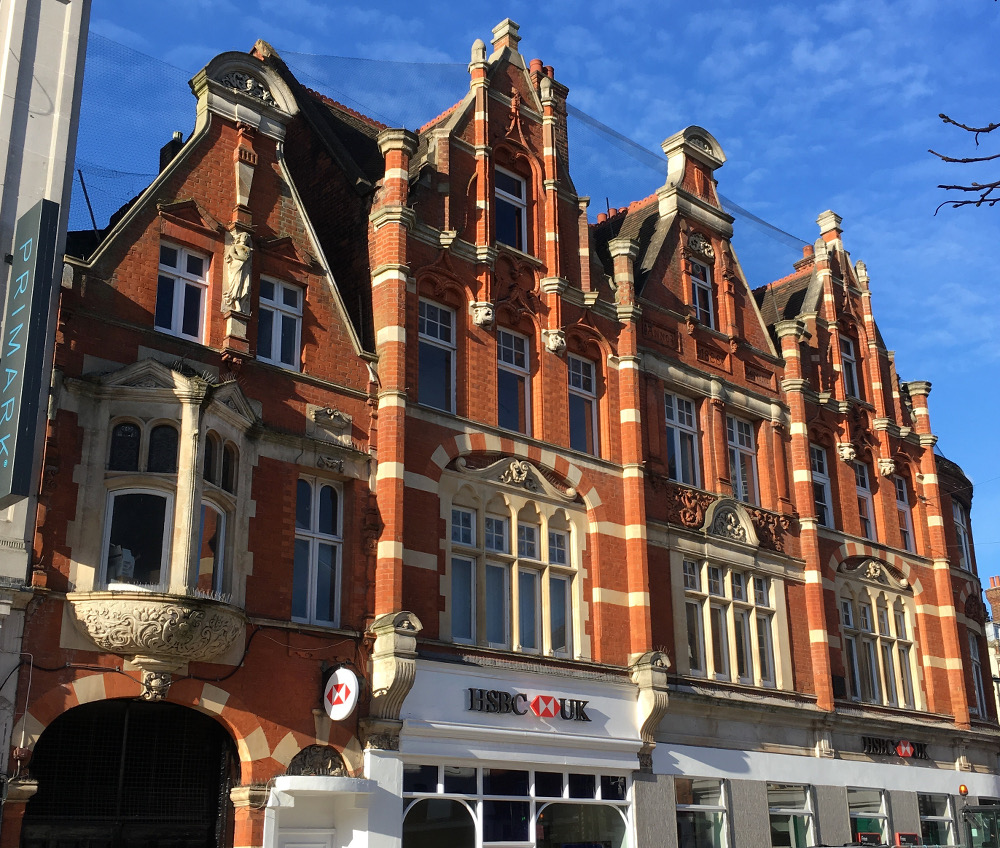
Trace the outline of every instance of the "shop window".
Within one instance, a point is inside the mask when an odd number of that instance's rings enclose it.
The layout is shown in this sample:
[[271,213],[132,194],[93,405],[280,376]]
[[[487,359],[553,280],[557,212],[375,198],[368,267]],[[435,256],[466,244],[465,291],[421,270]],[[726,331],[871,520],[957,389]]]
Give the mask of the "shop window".
[[456,344],[455,337],[455,315],[452,310],[426,300],[420,300],[418,322],[419,348],[418,400],[420,404],[448,412],[455,412],[455,393],[454,389]]
[[495,204],[496,242],[527,252],[527,217],[526,184],[524,179],[508,171],[496,167],[495,172]]
[[262,278],[260,282],[260,290],[258,316],[257,347],[256,353],[259,360],[292,370],[299,370],[300,360],[303,289],[279,281]]
[[840,340],[842,367],[842,372],[845,394],[849,397],[859,398],[863,399],[858,378],[857,360],[854,341],[846,336],[841,336]]
[[297,485],[293,578],[292,620],[337,627],[340,619],[340,582],[342,538],[341,533],[341,497],[339,487],[330,482],[311,478],[300,478]]
[[796,784],[768,783],[767,790],[771,837],[771,845],[775,848],[804,848],[815,844],[810,787]]
[[[450,631],[453,641],[560,656],[572,656],[575,604],[576,556],[570,543],[570,529],[563,512],[532,501],[525,502],[515,513],[512,505],[497,497],[485,510],[456,504],[450,509]],[[512,545],[511,526],[516,534]]]
[[852,837],[854,842],[871,844],[870,840],[877,838],[881,844],[888,844],[889,838],[888,820],[889,816],[888,800],[884,791],[879,789],[857,788],[847,788]]
[[970,571],[972,570],[972,561],[970,541],[969,519],[966,507],[958,499],[952,498],[951,503],[957,542],[956,559],[960,568]]
[[164,243],[160,247],[160,257],[154,319],[154,326],[162,331],[199,342],[203,340],[205,307],[207,284],[208,257],[191,252],[184,248]]
[[918,794],[918,805],[921,827],[921,837],[924,845],[956,845],[955,825],[952,810],[951,800],[948,795]]
[[527,338],[499,328],[497,332],[497,349],[498,423],[500,427],[526,434],[530,434],[530,358]]
[[893,480],[896,497],[896,504],[900,535],[902,548],[910,552],[915,552],[913,533],[912,513],[906,480],[901,475],[894,475]]
[[675,790],[678,842],[682,846],[696,846],[700,848],[723,848],[727,845],[726,832],[726,807],[724,782],[716,779],[675,777],[674,782]]
[[708,266],[696,261],[690,260],[690,271],[692,290],[691,295],[695,319],[711,329],[715,329],[713,295],[712,272]]
[[570,448],[594,455],[598,455],[597,424],[597,389],[594,363],[569,354],[567,358],[568,370]]
[[669,393],[665,393],[666,434],[668,477],[672,480],[688,485],[699,486],[698,463],[698,436],[697,421],[694,403],[686,398]]
[[853,468],[855,476],[858,508],[862,537],[871,540],[875,539],[874,507],[870,483],[870,474],[868,465],[861,461],[853,461]]
[[970,711],[983,718],[988,715],[981,658],[979,647],[979,635],[971,630],[968,633],[968,640],[975,701],[970,707]]
[[774,633],[776,611],[773,600],[771,578],[692,560],[682,560],[682,567],[685,595],[684,622],[686,630],[688,669],[691,674],[750,685],[775,686]]
[[755,505],[759,505],[755,438],[752,425],[748,422],[730,415],[727,419],[728,450],[733,496],[738,500]]
[[867,590],[861,590],[856,598],[845,590],[840,597],[840,609],[843,646],[843,659],[847,676],[849,697],[857,701],[910,708],[915,706],[913,689],[912,650],[908,622],[909,615],[901,597],[886,591],[879,591],[874,599]]
[[827,463],[827,454],[824,448],[814,444],[809,445],[815,513],[819,524],[826,527],[833,527],[832,502],[830,480]]

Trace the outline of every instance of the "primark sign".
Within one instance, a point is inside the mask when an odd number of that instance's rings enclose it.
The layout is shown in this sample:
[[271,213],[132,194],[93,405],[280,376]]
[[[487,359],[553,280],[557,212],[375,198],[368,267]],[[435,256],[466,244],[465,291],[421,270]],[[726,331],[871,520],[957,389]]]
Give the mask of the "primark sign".
[[59,205],[53,201],[42,200],[17,220],[13,246],[12,269],[7,288],[0,352],[0,510],[31,495],[36,430],[46,347],[46,337],[58,223]]

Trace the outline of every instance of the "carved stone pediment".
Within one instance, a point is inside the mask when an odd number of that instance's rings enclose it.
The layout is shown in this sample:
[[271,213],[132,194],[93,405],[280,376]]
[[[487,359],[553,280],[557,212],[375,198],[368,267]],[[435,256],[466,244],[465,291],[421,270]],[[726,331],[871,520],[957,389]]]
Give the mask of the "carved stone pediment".
[[251,403],[237,383],[233,381],[224,384],[213,391],[212,403],[221,405],[242,420],[240,424],[245,428],[255,423],[258,417]]
[[708,535],[751,546],[758,547],[760,543],[752,521],[743,504],[733,499],[723,498],[712,503],[706,511],[705,522],[703,528]]
[[577,500],[577,492],[573,487],[557,488],[529,461],[518,458],[506,457],[483,468],[469,468],[465,457],[459,457],[454,464],[455,468],[462,473],[480,480],[489,481],[513,488],[526,490],[530,493],[541,495],[568,502]]
[[286,770],[286,775],[303,776],[347,776],[347,771],[343,759],[336,749],[328,745],[311,745],[304,748],[293,757]]
[[185,199],[174,202],[158,204],[157,209],[160,217],[187,228],[192,228],[214,236],[222,233],[224,228],[218,220],[194,199]]
[[910,590],[910,585],[907,579],[899,570],[885,562],[873,557],[853,557],[842,562],[838,567],[839,572],[870,583],[885,586],[897,590]]
[[353,417],[337,408],[329,407],[324,407],[308,404],[306,412],[307,416],[306,431],[310,436],[348,448],[352,448]]
[[145,359],[113,372],[99,376],[97,381],[101,386],[113,389],[127,389],[131,388],[150,389],[167,389],[172,390],[188,388],[191,378],[153,359]]

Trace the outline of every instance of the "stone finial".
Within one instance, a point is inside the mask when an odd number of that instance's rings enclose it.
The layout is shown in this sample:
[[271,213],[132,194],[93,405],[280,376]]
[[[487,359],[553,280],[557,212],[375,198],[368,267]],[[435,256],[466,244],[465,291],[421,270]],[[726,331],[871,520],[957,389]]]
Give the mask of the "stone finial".
[[476,39],[471,48],[471,65],[478,65],[485,64],[487,56],[485,44],[481,39]]
[[855,265],[855,272],[859,282],[863,287],[867,287],[870,281],[866,265],[863,261],[859,260]]
[[519,31],[519,25],[509,18],[506,18],[493,28],[493,36],[492,45],[495,52],[508,46],[513,52],[518,52],[517,46],[520,40]]
[[903,384],[911,397],[921,396],[926,397],[930,393],[932,385],[929,381],[908,381]]
[[819,215],[816,220],[820,228],[821,235],[825,235],[829,232],[835,232],[838,237],[842,231],[841,229],[842,217],[838,215],[831,210],[826,210]]

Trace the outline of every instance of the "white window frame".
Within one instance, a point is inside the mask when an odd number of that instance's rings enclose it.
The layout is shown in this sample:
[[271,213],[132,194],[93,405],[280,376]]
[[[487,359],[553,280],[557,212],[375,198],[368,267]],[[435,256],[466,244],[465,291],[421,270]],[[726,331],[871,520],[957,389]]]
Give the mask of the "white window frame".
[[[457,348],[457,324],[455,311],[449,307],[428,299],[420,298],[418,305],[418,403],[422,405],[448,413],[454,414],[456,410],[456,370]],[[421,372],[420,363],[425,346],[446,352],[448,359],[446,367],[448,373],[440,376],[447,378],[450,388],[446,400],[447,404],[445,408],[430,404],[428,396],[420,397]],[[432,328],[442,326],[441,316],[449,315],[451,339],[442,339],[439,332],[435,334],[430,332]],[[439,311],[438,317],[432,318],[428,311],[430,307]]]
[[978,634],[971,629],[967,631],[972,676],[976,704],[970,704],[970,711],[981,718],[985,718],[989,715],[986,706],[986,694],[984,684],[981,656],[979,648]]
[[898,517],[902,548],[909,552],[916,552],[912,516],[912,509],[909,503],[908,494],[905,478],[898,474],[893,476],[897,513]]
[[916,705],[912,670],[913,644],[910,638],[909,614],[901,596],[882,589],[877,589],[878,595],[872,598],[865,589],[855,598],[845,587],[838,596],[843,648],[843,660],[847,674],[848,695],[853,701],[914,709]]
[[[775,783],[769,782],[767,786],[769,819],[780,817],[790,820],[794,818],[805,818],[806,842],[802,845],[793,844],[791,848],[805,848],[815,843],[815,834],[812,787],[808,785],[785,783]],[[771,803],[770,792],[775,791],[780,791],[784,789],[802,789],[804,794],[803,807],[790,807]],[[794,828],[788,827],[790,836],[794,833]]]
[[[732,415],[727,415],[727,430],[729,465],[734,498],[755,506],[760,506],[757,461],[757,450],[753,426],[750,422]],[[743,474],[746,470],[750,475]]]
[[706,264],[692,259],[690,261],[691,297],[695,320],[710,328],[715,329],[713,282],[712,268]]
[[814,507],[818,524],[828,528],[834,528],[834,522],[831,486],[826,449],[820,445],[810,444],[809,448],[813,487]]
[[600,456],[600,436],[598,423],[597,367],[593,361],[569,354],[567,355],[568,389],[571,404],[573,397],[577,397],[589,405],[590,410],[589,414],[593,444],[589,450],[585,448],[573,447],[572,415],[570,415],[570,442],[572,449],[580,451],[595,456]]
[[[853,837],[854,820],[862,818],[879,820],[882,840],[882,844],[888,844],[890,819],[886,790],[875,787],[847,787],[849,815],[851,822]],[[880,804],[879,811],[875,813],[856,813],[852,811],[850,805],[851,793],[859,791],[874,792],[879,792]]]
[[[524,411],[524,426],[511,428],[500,422],[499,426],[530,436],[532,431],[531,422],[531,376],[530,372],[531,362],[530,357],[531,349],[527,337],[503,328],[497,328],[497,371],[508,373],[521,382],[519,401]],[[498,419],[500,403],[500,377],[498,373]],[[519,353],[522,360],[521,364],[517,363]]]
[[[695,487],[699,486],[699,434],[696,404],[691,400],[682,396],[667,392],[664,397],[666,425],[667,457],[668,477],[677,482]],[[686,457],[690,467],[685,474],[682,459]],[[673,459],[674,469],[670,470],[670,460]]]
[[[497,243],[502,244],[524,253],[528,253],[527,228],[527,181],[522,177],[501,167],[495,167],[495,212]],[[509,244],[499,240],[500,228],[499,222],[505,203],[513,216],[516,231],[515,240],[520,239],[520,244]],[[496,177],[501,175],[515,181],[521,186],[521,198],[500,187],[500,181]]]
[[854,460],[853,467],[855,477],[861,536],[872,541],[876,539],[876,533],[874,503],[870,483],[869,465],[860,460]]
[[[299,371],[301,367],[301,342],[303,307],[306,292],[303,288],[268,277],[262,277],[259,298],[257,350],[257,359],[291,371]],[[285,318],[291,319],[293,323],[293,361],[287,362],[282,359],[282,346]],[[264,313],[269,313],[271,318],[270,346],[272,355],[266,356],[261,354],[261,337],[260,320]],[[285,291],[295,293],[296,307],[289,306],[285,301]],[[273,287],[273,297],[265,298],[265,289],[268,285]]]
[[842,367],[842,374],[846,396],[863,399],[860,393],[860,384],[858,378],[857,358],[853,340],[846,336],[841,335],[840,340]]
[[[310,509],[310,528],[299,528],[296,521],[295,540],[308,543],[306,616],[291,616],[294,621],[330,627],[339,627],[343,600],[342,572],[343,548],[343,488],[337,483],[326,478],[300,477],[299,481],[307,483],[311,488]],[[333,579],[335,588],[333,618],[328,620],[317,616],[317,594],[320,545],[329,545],[333,550],[335,561]],[[322,487],[330,486],[337,495],[336,534],[329,534],[319,530],[320,496]]]
[[[158,267],[158,281],[154,306],[154,328],[158,331],[200,343],[205,343],[208,281],[210,257],[203,253],[193,251],[171,242],[161,242]],[[198,293],[199,300],[198,317],[198,330],[194,334],[183,332],[185,297],[187,286],[192,286]],[[169,325],[158,324],[156,320],[160,297],[160,278],[169,279],[172,283],[172,298]],[[203,273],[199,276],[187,271],[187,257],[197,258],[203,262]],[[177,250],[177,267],[163,264],[163,248]]]
[[[109,490],[107,494],[100,572],[100,585],[109,588],[127,589],[131,591],[154,591],[166,587],[169,583],[171,564],[171,545],[174,515],[174,495],[172,491],[141,486]],[[107,570],[110,550],[115,498],[128,495],[149,495],[165,499],[163,536],[161,547],[160,581],[156,584],[138,584],[110,579]]]
[[[924,822],[942,823],[946,825],[948,836],[948,841],[944,843],[938,843],[924,842],[928,845],[934,844],[957,845],[953,803],[950,796],[946,794],[934,793],[918,793],[918,810],[921,826],[921,838],[924,838]],[[945,805],[945,815],[925,815],[922,809],[921,798],[927,798],[943,800]]]
[[953,497],[951,502],[958,550],[958,566],[964,570],[971,571],[973,567],[971,551],[968,513],[964,504]]

